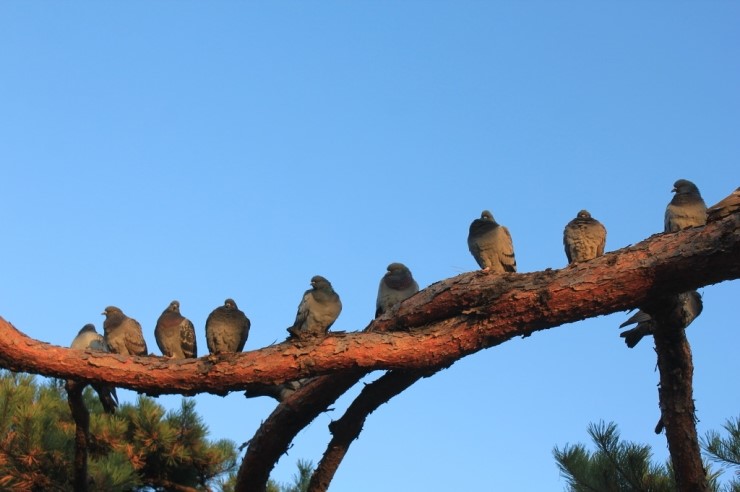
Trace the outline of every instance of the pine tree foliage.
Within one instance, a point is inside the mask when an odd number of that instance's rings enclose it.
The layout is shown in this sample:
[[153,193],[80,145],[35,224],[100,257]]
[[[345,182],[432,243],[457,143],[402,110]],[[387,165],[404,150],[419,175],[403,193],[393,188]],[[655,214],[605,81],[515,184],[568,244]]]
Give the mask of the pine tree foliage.
[[[236,459],[235,443],[227,440],[212,442],[207,440],[208,430],[196,412],[194,400],[183,399],[180,409],[168,412],[152,398],[140,396],[135,405],[123,403],[114,417],[105,414],[95,393],[87,387],[83,396],[90,413],[90,432],[88,473],[91,491],[119,491],[143,489],[167,490],[173,485],[205,490],[218,483],[218,476],[235,471]],[[19,491],[71,491],[70,479],[74,455],[74,425],[62,386],[54,381],[38,382],[34,376],[0,371],[0,480],[0,490]]]
[[702,448],[711,460],[719,464],[723,469],[734,471],[735,477],[727,486],[725,490],[732,492],[740,492],[740,417],[733,419],[728,419],[723,427],[728,434],[726,438],[722,437],[718,431],[709,431],[702,440]]
[[[266,492],[307,492],[311,476],[315,470],[312,461],[298,460],[297,465],[298,473],[293,475],[293,482],[289,484],[279,483],[271,479],[267,481]],[[219,490],[223,492],[233,492],[236,482],[236,473],[232,473],[227,477],[219,481],[217,485]]]
[[[652,462],[652,452],[649,446],[621,440],[616,424],[600,422],[588,426],[588,433],[596,447],[595,451],[589,452],[583,444],[566,445],[562,450],[556,447],[553,452],[561,473],[566,481],[568,492],[673,492],[677,489],[673,472],[668,464],[656,464]],[[716,474],[709,474],[709,490],[719,491]]]
[[267,492],[307,492],[311,477],[314,470],[313,462],[306,460],[298,460],[297,465],[298,472],[293,475],[293,484],[279,484],[271,479],[268,483]]

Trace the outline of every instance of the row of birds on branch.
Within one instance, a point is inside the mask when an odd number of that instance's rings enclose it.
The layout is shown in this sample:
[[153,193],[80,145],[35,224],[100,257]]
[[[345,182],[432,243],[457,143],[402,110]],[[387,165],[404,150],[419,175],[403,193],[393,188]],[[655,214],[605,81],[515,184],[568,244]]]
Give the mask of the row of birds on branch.
[[[75,349],[109,352],[124,355],[148,356],[148,351],[139,322],[123,313],[118,307],[109,306],[102,313],[106,317],[103,326],[104,335],[99,335],[92,324],[84,325],[70,346]],[[713,207],[707,208],[696,185],[689,180],[681,179],[674,183],[674,196],[666,208],[664,231],[671,232],[706,224],[707,220],[718,220],[740,209],[740,188]],[[342,310],[341,300],[329,281],[320,275],[311,278],[311,288],[305,292],[299,304],[295,322],[287,330],[291,340],[313,339],[325,335]],[[490,212],[485,210],[478,219],[472,221],[467,239],[470,252],[483,271],[494,273],[516,272],[516,262],[511,236],[507,228],[497,223]],[[208,315],[205,328],[208,351],[214,355],[241,352],[246,344],[251,324],[248,318],[237,306],[233,299],[226,299],[223,305],[216,308]],[[165,357],[175,359],[196,358],[198,353],[195,331],[193,323],[181,314],[179,301],[173,300],[157,320],[154,332],[157,345]],[[565,226],[563,237],[565,251],[569,264],[588,261],[604,254],[607,229],[586,210],[582,210]],[[376,303],[376,317],[418,292],[419,287],[408,268],[403,263],[391,263],[380,282]],[[644,336],[653,333],[653,320],[647,312],[639,311],[619,327],[637,323],[636,328],[620,333],[629,347],[634,347]],[[702,307],[701,297],[695,290],[679,295],[678,308],[682,309],[686,327],[700,314]],[[115,397],[115,388],[95,387],[107,412],[115,409],[111,397],[103,397],[112,392]]]

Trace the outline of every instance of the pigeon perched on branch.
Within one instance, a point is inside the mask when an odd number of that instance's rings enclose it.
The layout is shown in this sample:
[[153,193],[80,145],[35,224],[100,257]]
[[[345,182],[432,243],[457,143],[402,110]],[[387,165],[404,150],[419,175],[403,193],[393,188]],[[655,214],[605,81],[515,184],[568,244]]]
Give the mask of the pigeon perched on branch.
[[234,300],[229,298],[224,301],[224,305],[216,308],[209,315],[206,321],[206,336],[208,348],[211,354],[228,353],[241,352],[246,344],[251,324],[250,320],[247,317],[237,306]]
[[590,260],[602,255],[604,252],[607,232],[604,226],[597,220],[593,218],[587,210],[581,210],[574,219],[567,224],[564,230],[563,240],[566,254],[569,263],[581,262]]
[[143,336],[141,326],[138,321],[125,315],[118,307],[113,306],[109,306],[101,313],[106,316],[103,326],[105,339],[112,353],[127,355],[144,356],[148,355],[147,346]]
[[301,339],[324,336],[340,314],[342,307],[341,301],[338,295],[333,289],[331,284],[326,278],[316,275],[311,280],[311,288],[305,292],[299,305],[295,321],[293,325],[287,329],[292,338],[297,338]]
[[[71,349],[84,350],[88,350],[96,352],[110,352],[109,348],[102,335],[97,332],[93,324],[86,324],[78,333],[70,345]],[[114,414],[118,405],[118,400],[115,387],[101,383],[93,383],[91,385],[97,394],[105,412],[110,414]]]
[[490,211],[484,210],[479,219],[473,220],[469,228],[468,241],[469,250],[480,267],[485,271],[497,273],[516,272],[516,264],[512,240],[508,229],[495,221]]
[[180,314],[180,302],[174,299],[160,316],[157,321],[154,333],[156,342],[162,353],[166,357],[177,359],[192,358],[197,358],[197,344],[194,327],[191,321]]

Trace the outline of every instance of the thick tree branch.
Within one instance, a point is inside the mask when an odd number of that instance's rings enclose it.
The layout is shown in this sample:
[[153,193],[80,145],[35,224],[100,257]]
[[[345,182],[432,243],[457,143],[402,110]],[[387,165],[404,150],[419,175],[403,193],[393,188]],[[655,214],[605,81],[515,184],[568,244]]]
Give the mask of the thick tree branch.
[[251,383],[280,383],[301,378],[350,370],[403,369],[422,369],[448,365],[462,357],[516,337],[591,317],[634,308],[657,294],[676,293],[740,277],[740,214],[736,213],[721,221],[671,234],[659,234],[639,243],[588,262],[560,269],[524,274],[496,275],[475,271],[435,283],[403,303],[394,316],[383,315],[368,326],[367,332],[337,333],[316,343],[288,342],[241,354],[171,362],[159,357],[132,357],[76,351],[39,342],[27,337],[0,318],[0,367],[78,381],[105,382],[149,394],[210,392],[218,394],[244,389]]
[[69,380],[64,384],[68,395],[68,404],[70,408],[72,417],[76,424],[75,439],[75,452],[73,478],[73,487],[75,491],[86,492],[88,489],[88,479],[87,468],[88,452],[89,430],[89,413],[84,403],[83,396],[83,391],[87,384]]
[[693,364],[690,346],[686,337],[684,328],[688,325],[682,308],[682,301],[677,295],[657,300],[644,308],[655,320],[654,338],[660,375],[659,397],[661,412],[661,420],[664,425],[673,467],[679,492],[702,492],[708,490],[707,479],[702,460],[695,422],[695,409],[693,397]]
[[235,492],[260,492],[265,490],[270,472],[282,454],[286,452],[294,437],[340,396],[355,384],[364,374],[355,371],[331,376],[318,377],[286,398],[261,425],[254,437],[250,440],[248,448],[239,470],[235,488]]
[[[243,461],[237,484],[237,490],[250,490],[261,491],[265,489],[267,477],[282,453],[287,451],[289,444],[301,429],[294,428],[287,431],[276,424],[272,426],[269,432],[263,432],[262,428],[257,432],[261,439],[269,440],[278,436],[284,446],[280,453],[278,449],[273,450],[272,461],[259,460]],[[343,457],[351,440],[351,429],[338,440],[334,437],[312,480],[312,486],[318,490],[327,487],[339,462]],[[392,396],[394,383],[388,383],[384,390],[376,391],[364,393],[365,397],[357,399],[363,401],[352,403],[353,410],[348,409],[346,416],[349,416],[347,422],[348,427],[355,425],[354,432],[360,433],[362,422],[364,422],[363,411],[372,412],[373,401],[378,405],[385,401],[382,394],[386,392],[388,397]],[[329,401],[333,401],[339,394],[333,392],[333,380],[336,376],[326,378],[327,383],[323,389],[317,388],[306,388],[304,393],[292,401],[294,411],[301,413],[301,396],[306,395],[317,397],[316,393],[327,392],[331,393]],[[737,250],[737,223],[733,223],[731,233],[736,238],[732,241],[728,241],[734,246],[729,247],[725,244],[720,244],[716,247]],[[650,292],[664,292],[672,288],[667,286],[664,290],[653,288]],[[405,303],[399,314],[403,314],[409,303]],[[319,413],[313,409],[311,413],[315,416]],[[588,297],[580,302],[588,302]],[[405,371],[408,376],[413,371]],[[399,384],[404,376],[399,376]],[[737,263],[733,268],[737,271]],[[375,328],[371,324],[369,329]],[[414,383],[410,380],[409,385]]]

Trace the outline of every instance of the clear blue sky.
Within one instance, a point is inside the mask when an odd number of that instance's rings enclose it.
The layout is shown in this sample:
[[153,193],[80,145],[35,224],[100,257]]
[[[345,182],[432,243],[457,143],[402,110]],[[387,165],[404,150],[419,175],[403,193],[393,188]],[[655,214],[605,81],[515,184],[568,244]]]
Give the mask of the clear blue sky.
[[[86,322],[102,328],[102,308],[115,304],[142,323],[150,350],[155,351],[154,322],[173,298],[197,327],[201,352],[205,352],[204,321],[211,310],[232,296],[252,320],[249,351],[283,339],[311,275],[330,278],[345,304],[335,330],[362,330],[373,316],[378,281],[391,261],[406,262],[422,286],[477,268],[465,245],[468,224],[485,208],[510,229],[522,273],[565,266],[561,230],[584,207],[608,227],[607,250],[616,250],[662,231],[664,211],[675,179],[693,179],[710,205],[740,186],[740,5],[735,2],[468,2],[412,1],[337,2],[145,1],[115,2],[0,2],[0,280],[0,315],[32,337],[65,346]],[[332,482],[334,491],[561,490],[565,487],[550,453],[554,445],[587,441],[587,423],[602,419],[618,423],[625,438],[651,444],[658,459],[667,458],[665,439],[651,432],[658,417],[655,357],[650,340],[628,351],[616,329],[628,314],[618,313],[545,331],[471,356],[398,396],[371,416]],[[740,286],[736,281],[703,288],[705,311],[688,331],[695,362],[695,395],[701,434],[740,414],[737,303]],[[197,407],[215,436],[246,442],[275,405],[267,398],[247,400],[238,392],[227,397],[197,396]],[[272,476],[288,482],[298,459],[318,461],[329,438],[327,424],[349,404],[348,396],[304,430]],[[179,405],[179,396],[159,398],[169,409]]]

